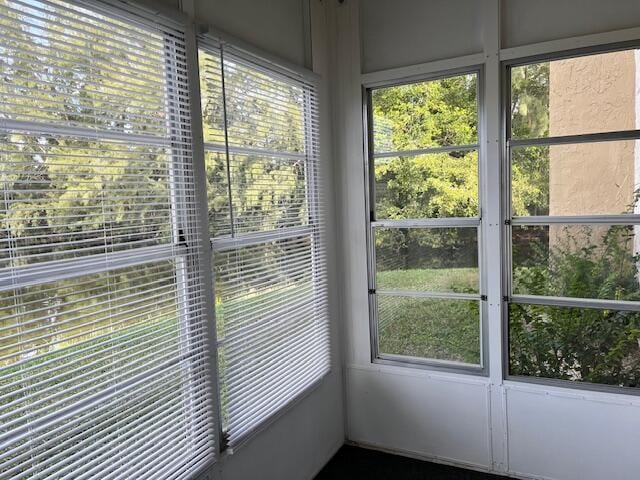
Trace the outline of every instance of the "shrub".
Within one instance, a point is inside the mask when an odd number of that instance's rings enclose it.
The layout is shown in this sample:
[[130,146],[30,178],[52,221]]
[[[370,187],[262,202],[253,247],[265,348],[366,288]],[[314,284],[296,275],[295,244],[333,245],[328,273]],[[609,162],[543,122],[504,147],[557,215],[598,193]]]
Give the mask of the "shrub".
[[[510,374],[629,386],[640,386],[640,312],[587,308],[577,308],[511,304],[509,311]],[[527,266],[514,269],[514,292],[541,295],[624,300],[639,300],[638,265],[639,257],[634,251],[632,226],[611,226],[600,237],[597,230],[586,227],[565,227],[562,241],[552,242],[548,249],[534,248]]]

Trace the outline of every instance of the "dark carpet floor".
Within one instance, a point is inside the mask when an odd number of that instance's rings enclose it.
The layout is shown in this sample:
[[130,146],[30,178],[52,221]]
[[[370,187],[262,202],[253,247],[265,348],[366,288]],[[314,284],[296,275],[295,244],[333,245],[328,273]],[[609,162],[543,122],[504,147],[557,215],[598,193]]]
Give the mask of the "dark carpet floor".
[[343,446],[317,476],[315,480],[467,480],[504,480],[508,477],[492,475],[413,459],[371,450],[350,446]]

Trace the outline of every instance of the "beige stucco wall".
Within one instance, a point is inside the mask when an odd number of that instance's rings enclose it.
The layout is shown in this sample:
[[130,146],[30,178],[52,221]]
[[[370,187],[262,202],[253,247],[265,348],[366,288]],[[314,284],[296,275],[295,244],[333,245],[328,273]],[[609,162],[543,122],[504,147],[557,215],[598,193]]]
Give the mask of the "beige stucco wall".
[[[632,129],[636,129],[635,108],[636,68],[633,50],[602,55],[580,57],[550,63],[549,122],[550,136]],[[550,215],[616,214],[628,211],[633,199],[634,182],[634,141],[621,142],[606,142],[575,145],[560,145],[550,147]]]

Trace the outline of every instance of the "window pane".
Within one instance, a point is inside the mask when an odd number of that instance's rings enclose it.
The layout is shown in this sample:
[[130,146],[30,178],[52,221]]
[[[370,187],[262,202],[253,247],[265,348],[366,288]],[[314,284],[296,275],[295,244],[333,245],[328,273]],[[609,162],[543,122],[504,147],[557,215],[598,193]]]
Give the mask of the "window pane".
[[626,50],[513,67],[511,71],[511,108],[512,138],[530,138],[594,133],[637,129],[635,108],[636,100],[635,80],[637,64],[635,50]]
[[174,261],[162,262],[32,286],[0,293],[0,332],[0,367],[26,361],[33,362],[64,350],[72,351],[87,342],[107,338],[116,333],[140,327],[150,331],[155,328],[167,330],[171,325],[173,332],[173,341],[177,340],[178,311]]
[[375,159],[375,210],[377,219],[404,219],[458,217],[468,217],[477,216],[479,211],[478,186],[478,151],[439,153],[408,157],[379,158]]
[[442,299],[386,296],[377,295],[378,311],[378,324],[379,354],[386,354],[425,358],[474,364],[480,364],[480,329],[479,302]]
[[228,174],[227,169],[226,154],[217,152],[205,152],[205,163],[207,183],[207,195],[208,215],[209,233],[210,237],[222,237],[231,235],[231,212],[229,203]]
[[208,50],[199,49],[198,53],[201,97],[201,108],[202,112],[204,141],[210,143],[224,145],[225,141],[225,135],[224,131],[225,125],[222,80],[222,73],[219,53]]
[[305,159],[269,157],[254,155],[233,155],[230,160],[234,222],[236,234],[271,230],[307,224],[306,179]]
[[317,257],[311,235],[283,239],[214,253],[213,264],[216,281],[216,317],[219,346],[221,406],[224,427],[234,436],[241,437],[263,419],[265,409],[274,412],[318,379],[309,372],[326,371],[329,359],[320,353],[327,349],[328,325],[325,320],[324,285],[319,282],[316,273]]
[[373,128],[374,152],[378,153],[383,152],[408,150],[439,146],[472,144],[477,142],[477,74],[469,74],[441,79],[372,90]]
[[522,294],[624,300],[640,300],[638,249],[638,235],[640,226],[598,225],[553,225],[549,226],[513,226],[513,293]]
[[613,385],[640,387],[640,313],[626,311],[510,304],[509,311],[510,374]]
[[3,182],[3,200],[0,204],[0,268],[8,266],[9,250],[13,252],[13,266],[163,244],[173,243],[171,190],[172,160],[167,148],[142,145],[131,142],[99,140],[88,138],[33,134],[5,133],[0,136],[2,143],[0,178]]
[[70,126],[156,136],[163,136],[167,134],[166,101],[166,64],[164,39],[160,34],[144,28],[111,20],[108,25],[109,35],[104,35],[104,17],[95,17],[84,24],[76,21],[86,15],[72,11],[63,3],[32,2],[6,2],[6,15],[0,16],[0,29],[4,32],[0,52],[0,100],[3,118],[52,125]]
[[638,213],[638,179],[636,175],[635,140],[530,147],[517,147],[512,149],[512,200],[513,212],[515,216],[538,215],[589,215]]
[[225,55],[224,66],[228,135],[229,145],[272,150],[282,152],[305,153],[305,122],[304,115],[305,97],[302,85],[287,81],[274,73],[265,73],[260,69],[252,66],[240,59]]
[[[159,366],[182,356],[180,311],[175,280],[174,262],[167,261],[38,285],[0,293],[0,388],[7,402],[7,409],[2,411],[3,421],[16,428],[66,408],[74,409],[85,400],[114,391],[128,379],[150,376]],[[40,446],[41,437],[36,437],[34,445]]]
[[376,263],[376,288],[381,289],[468,293],[479,293],[478,275],[477,228],[397,229],[375,228]]

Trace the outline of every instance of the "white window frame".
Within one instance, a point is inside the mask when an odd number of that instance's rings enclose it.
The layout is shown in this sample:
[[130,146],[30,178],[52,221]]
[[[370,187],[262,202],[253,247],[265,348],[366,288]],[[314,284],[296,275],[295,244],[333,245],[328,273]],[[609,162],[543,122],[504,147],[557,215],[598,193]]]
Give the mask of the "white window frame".
[[[320,189],[322,170],[313,167],[313,158],[318,157],[319,139],[313,137],[309,119],[305,117],[305,151],[298,153],[276,151],[253,147],[249,148],[228,144],[226,101],[224,82],[224,49],[250,56],[254,68],[263,69],[267,74],[298,78],[316,85],[316,98],[320,76],[313,72],[271,54],[211,26],[201,26],[199,34],[196,34],[195,67],[190,69],[190,74],[195,69],[195,79],[190,83],[198,90],[197,97],[192,96],[197,104],[196,119],[192,117],[192,125],[198,125],[198,157],[202,164],[197,167],[200,216],[204,220],[201,236],[209,245],[206,265],[212,265],[213,255],[218,252],[257,245],[274,240],[294,239],[306,235],[311,239],[312,250],[326,248],[325,241],[318,227],[324,220],[316,200],[322,197]],[[235,237],[229,166],[229,156],[234,154],[247,155],[255,154],[300,160],[305,161],[306,188],[307,202],[309,206],[308,223],[300,226],[290,226],[276,230],[245,233]],[[202,120],[198,54],[198,48],[220,52],[220,66],[223,85],[221,94],[223,103],[224,144],[205,142]],[[305,398],[319,386],[331,369],[315,381],[297,396],[289,401],[264,420],[231,448],[228,444],[228,432],[224,431],[220,387],[221,373],[218,366],[218,350],[220,342],[215,332],[215,280],[212,268],[208,268],[208,279],[211,283],[210,295],[212,324],[214,329],[212,358],[215,363],[216,421],[219,440],[217,444],[220,457],[232,454],[301,400]],[[209,228],[205,157],[208,152],[220,153],[226,157],[227,163],[228,200],[230,207],[230,234],[221,238],[211,238]],[[309,105],[311,101],[309,94],[305,90],[305,105]],[[329,346],[328,356],[330,363],[332,352]],[[316,175],[307,175],[315,169]],[[318,269],[314,263],[312,270]]]
[[[173,242],[167,244],[85,256],[78,259],[55,260],[11,269],[11,275],[0,280],[0,291],[9,290],[116,270],[176,258],[176,294],[187,298],[175,312],[181,323],[181,333],[188,337],[192,322],[191,308],[192,288],[204,292],[205,311],[201,315],[207,317],[207,336],[210,341],[208,355],[209,367],[204,371],[210,392],[209,401],[212,412],[210,420],[214,427],[212,438],[213,458],[196,464],[192,475],[195,479],[220,460],[220,423],[217,365],[217,351],[213,345],[215,341],[214,303],[211,268],[201,268],[201,264],[210,265],[210,244],[206,235],[200,234],[199,227],[207,224],[207,201],[205,177],[199,173],[205,171],[204,162],[197,53],[198,49],[195,26],[186,14],[174,9],[153,5],[145,0],[126,1],[116,0],[64,0],[70,3],[118,20],[147,27],[152,23],[184,32],[185,52],[190,108],[188,112],[174,110],[178,101],[174,99],[166,104],[167,118],[178,118],[170,122],[169,137],[174,138],[176,124],[180,124],[180,116],[190,122],[192,169],[196,206],[184,207],[190,203],[184,196],[175,194],[176,176],[184,177],[177,168],[169,180],[171,193]],[[48,135],[75,136],[122,142],[138,141],[140,145],[168,147],[172,158],[181,147],[174,148],[172,141],[150,136],[103,130],[97,134],[92,128],[48,125],[43,122],[0,119],[0,129],[23,131]],[[195,270],[200,270],[199,278],[205,285],[194,288],[187,279]],[[170,65],[173,72],[176,68],[175,60],[165,47],[165,68]],[[191,398],[194,384],[192,377],[184,392],[186,398]],[[171,37],[165,34],[163,38],[166,47]],[[193,211],[184,219],[185,208],[189,208]],[[106,391],[96,399],[109,396],[110,392]],[[190,372],[191,365],[183,367]],[[193,408],[186,406],[188,412]]]
[[[487,231],[484,225],[486,221],[483,216],[487,199],[484,176],[486,151],[484,143],[485,131],[484,98],[484,66],[476,56],[458,58],[451,62],[437,62],[409,68],[413,70],[425,70],[407,76],[404,68],[375,73],[362,76],[365,191],[367,270],[371,363],[483,376],[489,376],[487,285],[485,239]],[[477,79],[477,142],[467,145],[431,147],[407,151],[374,154],[373,143],[373,120],[371,98],[372,90],[421,82],[433,81],[465,74],[475,74]],[[402,220],[375,220],[375,202],[372,195],[375,190],[374,159],[401,155],[414,155],[465,150],[478,150],[478,189],[479,211],[477,216]],[[477,294],[413,292],[376,290],[375,278],[376,272],[374,230],[381,227],[404,228],[476,228],[478,249],[479,289]],[[475,365],[445,360],[380,353],[378,343],[378,322],[376,293],[419,298],[435,298],[479,301],[479,331],[480,363]]]

